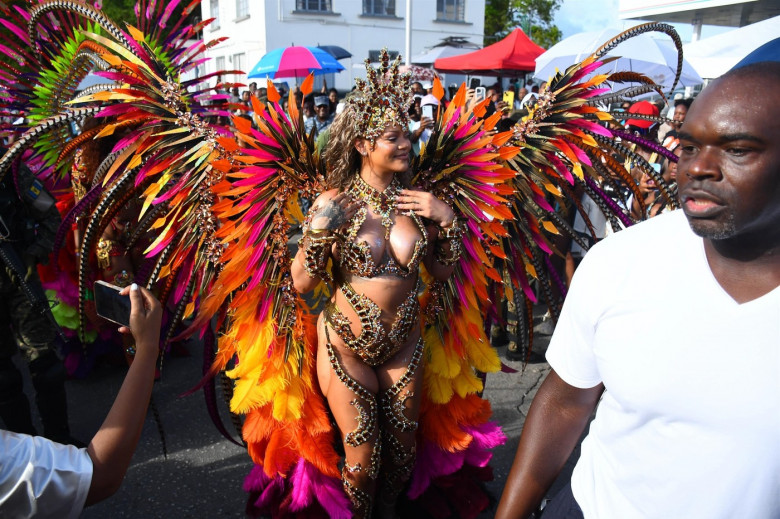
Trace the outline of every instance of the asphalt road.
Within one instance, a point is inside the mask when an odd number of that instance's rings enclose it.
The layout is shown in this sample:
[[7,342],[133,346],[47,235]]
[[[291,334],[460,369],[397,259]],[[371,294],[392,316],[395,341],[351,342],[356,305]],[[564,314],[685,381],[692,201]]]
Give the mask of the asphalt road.
[[[162,379],[155,384],[153,399],[161,419],[167,447],[167,459],[163,454],[160,436],[151,412],[147,418],[139,445],[123,485],[115,496],[84,511],[82,518],[198,518],[245,517],[244,511],[246,496],[242,489],[242,482],[252,465],[244,450],[223,438],[211,423],[201,391],[189,396],[179,396],[198,382],[200,376],[202,347],[196,340],[186,345],[191,356],[166,358],[162,371]],[[505,348],[499,347],[503,362],[519,371],[513,374],[501,373],[488,375],[485,395],[493,405],[494,417],[503,427],[508,439],[506,444],[495,450],[493,463],[495,480],[487,487],[496,500],[500,497],[514,454],[524,419],[532,398],[549,369],[547,363],[528,364],[523,371],[520,363],[506,360]],[[67,387],[72,434],[79,439],[88,440],[100,426],[122,382],[126,368],[120,365],[104,365],[97,367],[86,380],[68,380]],[[550,336],[537,335],[533,350],[542,354]],[[224,422],[231,427],[225,403],[220,401]],[[481,518],[493,517],[494,509],[482,513]],[[218,387],[218,399],[222,401],[222,393]]]

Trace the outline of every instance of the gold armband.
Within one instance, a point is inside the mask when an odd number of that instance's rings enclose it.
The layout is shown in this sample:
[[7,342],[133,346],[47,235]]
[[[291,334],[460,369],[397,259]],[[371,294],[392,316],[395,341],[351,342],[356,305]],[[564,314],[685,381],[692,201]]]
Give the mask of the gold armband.
[[437,262],[443,265],[448,266],[454,264],[460,259],[462,252],[462,242],[463,228],[457,218],[450,227],[446,228],[439,227],[439,231],[434,250],[434,256]]
[[124,254],[122,247],[117,241],[105,238],[100,238],[96,248],[96,255],[99,268],[104,269],[110,268],[111,264],[111,256],[120,256]]
[[328,281],[330,280],[330,276],[326,269],[330,248],[337,238],[335,234],[327,230],[313,230],[308,228],[304,230],[303,236],[299,243],[299,246],[303,252],[303,266],[307,273],[311,277],[320,277]]

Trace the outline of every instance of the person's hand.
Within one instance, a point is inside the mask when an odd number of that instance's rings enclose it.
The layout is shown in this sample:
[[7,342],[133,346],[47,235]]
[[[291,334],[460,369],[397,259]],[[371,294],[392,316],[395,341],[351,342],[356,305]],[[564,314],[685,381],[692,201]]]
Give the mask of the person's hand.
[[311,230],[327,230],[333,232],[339,231],[351,220],[361,205],[346,193],[343,192],[326,201],[320,206],[316,206],[312,208]]
[[434,124],[433,120],[431,118],[427,117],[422,117],[418,131],[421,133],[426,129],[432,128]]
[[428,192],[408,189],[403,189],[398,199],[398,207],[400,210],[413,212],[419,216],[427,218],[435,222],[441,227],[448,227],[453,224],[455,217],[453,210],[447,204]]
[[152,293],[145,288],[134,283],[120,291],[120,295],[129,295],[131,307],[129,328],[124,326],[119,328],[119,333],[131,333],[134,339],[138,355],[143,351],[153,351],[156,358],[160,335],[162,312],[161,304]]

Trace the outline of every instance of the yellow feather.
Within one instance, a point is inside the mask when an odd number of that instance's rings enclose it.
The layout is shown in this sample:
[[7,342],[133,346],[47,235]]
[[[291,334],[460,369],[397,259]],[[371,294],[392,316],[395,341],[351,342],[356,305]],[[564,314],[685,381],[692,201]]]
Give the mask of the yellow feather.
[[438,336],[438,331],[432,327],[425,332],[425,343],[428,348],[430,356],[426,369],[438,374],[445,378],[454,378],[460,372],[460,364],[458,359],[452,354],[445,350]]
[[560,234],[559,232],[553,223],[549,221],[544,221],[542,224],[545,229],[549,232],[555,234]]
[[471,393],[477,393],[483,390],[483,386],[482,381],[470,370],[463,370],[460,375],[452,381],[455,392],[461,397],[464,398]]
[[471,340],[468,345],[467,352],[468,358],[472,365],[478,370],[486,373],[499,371],[501,368],[501,362],[495,349],[486,342]]
[[431,401],[436,404],[445,404],[450,401],[454,394],[451,381],[450,379],[446,379],[430,371],[425,371],[424,375],[426,386],[426,392]]

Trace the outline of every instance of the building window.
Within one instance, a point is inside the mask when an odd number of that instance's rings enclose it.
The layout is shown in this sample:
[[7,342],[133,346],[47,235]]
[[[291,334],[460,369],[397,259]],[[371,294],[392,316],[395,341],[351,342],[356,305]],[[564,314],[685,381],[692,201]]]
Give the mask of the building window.
[[363,0],[363,15],[395,16],[395,0]]
[[463,22],[465,18],[465,0],[437,0],[437,20]]
[[[225,61],[225,56],[219,56],[214,59],[215,68],[215,72],[220,72],[226,70]],[[217,78],[217,84],[221,83],[227,79],[220,75]]]
[[248,0],[236,0],[236,18],[239,19],[245,18],[249,16]]
[[[232,70],[242,71],[244,75],[249,72],[245,69],[246,61],[246,53],[240,53],[232,55]],[[241,81],[241,74],[235,74],[235,81]]]
[[331,12],[332,10],[331,0],[296,0],[296,10],[300,11],[321,12]]
[[210,0],[210,17],[214,19],[211,24],[211,29],[216,30],[220,28],[219,13],[219,0]]

